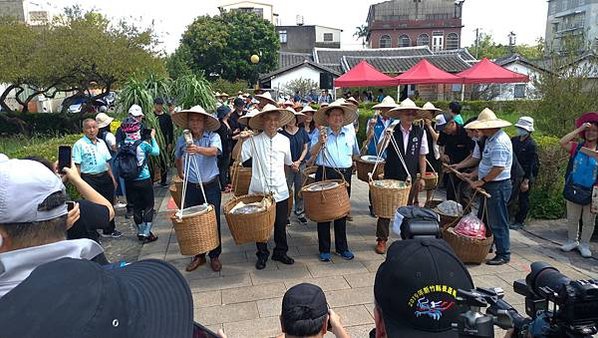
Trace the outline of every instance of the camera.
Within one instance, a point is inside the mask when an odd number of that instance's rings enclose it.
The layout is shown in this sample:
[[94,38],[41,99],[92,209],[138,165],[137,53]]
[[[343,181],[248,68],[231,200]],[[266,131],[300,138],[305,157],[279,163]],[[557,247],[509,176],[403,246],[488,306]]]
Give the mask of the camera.
[[[500,289],[493,289],[477,288],[473,290],[457,290],[457,302],[469,309],[460,315],[457,323],[453,323],[453,328],[457,330],[460,337],[494,337],[494,325],[504,329],[514,328],[514,337],[590,337],[598,332],[598,280],[572,280],[547,263],[541,262],[531,263],[531,271],[524,280],[518,280],[513,283],[513,288],[516,293],[525,296],[525,308],[527,317],[522,316],[510,304],[503,300],[504,292]],[[487,307],[486,314],[481,313],[481,309]]]
[[439,223],[439,216],[433,211],[429,209],[412,206],[398,207],[393,225],[393,230],[400,235],[403,240],[409,239],[440,238],[442,237]]

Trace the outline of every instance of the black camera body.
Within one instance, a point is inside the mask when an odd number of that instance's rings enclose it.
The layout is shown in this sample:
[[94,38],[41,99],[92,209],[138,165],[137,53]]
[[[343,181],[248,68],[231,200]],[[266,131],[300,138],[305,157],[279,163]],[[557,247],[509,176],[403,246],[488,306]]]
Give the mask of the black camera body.
[[[531,264],[531,271],[525,280],[515,281],[513,285],[515,292],[525,296],[526,314],[531,317],[523,317],[512,306],[502,299],[503,295],[502,289],[490,289],[478,288],[474,290],[458,290],[457,299],[460,304],[468,306],[469,310],[459,316],[458,322],[453,324],[460,337],[494,337],[493,325],[506,329],[514,328],[514,337],[590,337],[598,332],[598,281],[592,280],[581,280],[573,281],[545,262],[536,262]],[[487,307],[486,314],[481,313],[481,309]]]

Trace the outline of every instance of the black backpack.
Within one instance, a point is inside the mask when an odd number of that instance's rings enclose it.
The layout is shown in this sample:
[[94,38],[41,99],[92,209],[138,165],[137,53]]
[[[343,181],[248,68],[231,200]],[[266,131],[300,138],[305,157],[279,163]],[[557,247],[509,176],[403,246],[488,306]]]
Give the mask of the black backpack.
[[114,162],[115,169],[120,177],[126,180],[130,180],[138,178],[146,163],[147,157],[146,157],[141,165],[138,165],[137,153],[137,149],[139,145],[144,141],[142,140],[138,140],[133,143],[127,143],[123,142],[121,146],[116,155]]

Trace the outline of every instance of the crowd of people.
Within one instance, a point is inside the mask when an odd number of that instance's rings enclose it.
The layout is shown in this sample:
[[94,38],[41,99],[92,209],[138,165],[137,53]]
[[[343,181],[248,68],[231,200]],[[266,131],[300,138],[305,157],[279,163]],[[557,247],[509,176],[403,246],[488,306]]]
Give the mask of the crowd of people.
[[[70,336],[157,337],[202,337],[202,326],[193,322],[193,300],[186,281],[177,269],[164,262],[152,260],[130,263],[108,263],[99,236],[121,237],[114,223],[116,196],[126,197],[127,214],[133,217],[138,240],[146,245],[158,239],[152,231],[154,218],[154,175],[162,186],[168,185],[168,169],[159,149],[174,150],[177,175],[186,182],[183,208],[209,203],[215,208],[219,238],[221,234],[220,216],[223,193],[232,192],[231,163],[252,168],[249,193],[272,195],[276,209],[272,254],[266,242],[256,242],[256,270],[265,269],[269,258],[291,266],[287,236],[289,197],[294,197],[292,213],[300,223],[308,223],[301,194],[306,168],[316,166],[315,181],[343,179],[350,197],[354,162],[364,154],[384,158],[384,178],[410,183],[408,205],[427,206],[434,194],[428,193],[424,202],[419,197],[425,189],[424,177],[431,170],[441,174],[448,199],[459,202],[468,213],[475,210],[494,235],[495,257],[485,263],[494,266],[510,262],[510,230],[523,228],[530,208],[529,196],[540,166],[533,136],[534,120],[524,115],[515,124],[517,134],[511,139],[504,130],[512,124],[499,118],[489,109],[464,122],[459,102],[452,102],[445,113],[428,102],[420,108],[409,98],[397,104],[392,97],[377,98],[374,116],[367,121],[365,143],[358,144],[358,102],[351,97],[332,101],[328,93],[321,93],[317,110],[301,99],[278,102],[268,92],[250,96],[217,94],[218,106],[213,115],[200,106],[175,111],[173,101],[166,112],[162,98],[154,101],[163,144],[158,143],[155,130],[145,128],[143,108],[133,104],[114,135],[109,129],[113,119],[104,113],[83,121],[83,137],[72,146],[72,166],[60,167],[42,158],[12,159],[0,155],[0,336],[13,337]],[[447,243],[440,239],[399,240],[388,246],[391,219],[377,216],[370,207],[371,215],[377,218],[375,252],[387,255],[377,272],[375,282],[375,327],[370,337],[447,337],[458,314],[456,290],[473,288],[472,278]],[[568,241],[560,248],[564,251],[578,250],[583,257],[591,257],[589,241],[593,233],[597,207],[592,202],[592,190],[598,175],[598,113],[587,113],[577,120],[577,129],[561,139],[561,144],[570,154],[564,196],[567,201]],[[281,330],[285,337],[323,337],[329,330],[337,337],[349,337],[337,314],[329,308],[323,291],[313,284],[299,284],[288,290],[282,301]],[[344,260],[354,259],[345,229],[352,218],[350,214],[329,222],[317,222],[319,260],[329,263],[333,251]],[[207,263],[207,254],[212,271],[222,270],[221,247],[193,256],[185,269],[190,272]],[[69,202],[64,184],[71,182],[83,199]],[[163,167],[155,174],[148,162],[154,156]],[[189,132],[191,138],[175,137],[174,126]],[[481,188],[490,197],[477,200]],[[428,312],[430,303],[443,305]],[[334,227],[334,248],[330,227]]]

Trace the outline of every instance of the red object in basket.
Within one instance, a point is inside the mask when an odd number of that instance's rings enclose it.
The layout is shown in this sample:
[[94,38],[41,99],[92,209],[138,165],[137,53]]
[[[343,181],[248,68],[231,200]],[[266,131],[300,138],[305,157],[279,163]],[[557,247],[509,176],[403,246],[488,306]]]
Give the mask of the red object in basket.
[[472,215],[468,215],[463,217],[455,227],[453,231],[457,234],[468,237],[482,240],[486,238],[486,229],[484,223],[480,219]]

